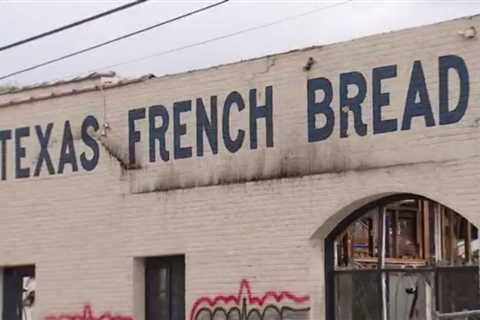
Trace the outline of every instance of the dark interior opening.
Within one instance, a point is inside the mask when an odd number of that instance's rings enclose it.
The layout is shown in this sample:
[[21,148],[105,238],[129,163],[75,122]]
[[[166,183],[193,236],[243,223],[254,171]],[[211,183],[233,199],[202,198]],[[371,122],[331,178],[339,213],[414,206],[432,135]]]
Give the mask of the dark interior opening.
[[185,319],[185,258],[182,254],[181,256],[155,257],[145,259],[145,270],[146,308],[146,320],[172,320]]
[[479,263],[480,241],[477,228],[457,212],[432,200],[412,194],[403,194],[385,198],[369,204],[354,212],[337,226],[325,241],[326,298],[327,320],[362,320],[366,319],[395,320],[399,319],[416,320],[447,318],[454,313],[471,313],[462,319],[480,319],[480,298]]
[[35,266],[18,266],[16,267],[7,267],[3,269],[3,301],[2,320],[31,320],[31,309],[33,308],[35,301],[35,290],[31,285],[35,280]]

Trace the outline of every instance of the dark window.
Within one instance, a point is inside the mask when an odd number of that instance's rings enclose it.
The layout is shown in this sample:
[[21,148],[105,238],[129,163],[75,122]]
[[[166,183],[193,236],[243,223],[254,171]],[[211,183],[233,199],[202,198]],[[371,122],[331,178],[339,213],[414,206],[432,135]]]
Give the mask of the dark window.
[[391,320],[408,319],[413,320],[438,319],[467,319],[480,318],[480,295],[479,262],[480,242],[477,228],[455,211],[425,198],[409,195],[388,198],[369,205],[355,212],[338,226],[326,240],[326,286],[327,312],[329,320],[362,320],[366,319]]
[[449,313],[461,310],[474,310],[479,308],[480,297],[479,294],[479,271],[478,267],[464,266],[466,267],[446,267],[437,269],[437,294],[438,300],[437,304],[440,312],[445,313]]
[[8,267],[3,269],[3,301],[2,320],[31,320],[32,316],[31,312],[34,305],[35,299],[34,283],[35,279],[35,270],[34,266],[24,266],[20,267]]
[[380,281],[377,271],[362,271],[364,272],[347,273],[347,272],[336,274],[335,279],[336,295],[335,299],[336,305],[336,313],[337,319],[357,319],[382,320],[381,314],[382,314],[380,297],[377,293],[379,289],[378,285]]
[[146,320],[172,320],[185,319],[185,261],[184,256],[171,256],[167,257],[162,257],[146,258]]

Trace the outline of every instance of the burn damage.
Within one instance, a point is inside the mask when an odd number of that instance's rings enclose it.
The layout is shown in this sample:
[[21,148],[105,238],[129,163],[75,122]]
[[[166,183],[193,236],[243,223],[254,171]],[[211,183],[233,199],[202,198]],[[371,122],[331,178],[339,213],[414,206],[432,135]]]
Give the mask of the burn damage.
[[109,139],[105,136],[101,136],[98,140],[109,156],[117,161],[119,165],[122,170],[123,175],[126,171],[133,170],[137,170],[142,168],[140,164],[136,163],[131,164],[128,160],[128,154],[123,150],[121,145],[114,143],[112,139]]
[[237,175],[224,176],[209,180],[208,182],[202,183],[193,181],[181,184],[172,169],[169,175],[170,178],[157,178],[151,181],[146,181],[146,179],[142,179],[142,183],[138,184],[139,178],[135,175],[139,172],[133,172],[130,176],[130,182],[131,186],[130,190],[132,194],[142,194],[156,192],[163,192],[172,191],[217,185],[224,185],[239,184],[253,182],[259,182],[273,180],[295,178],[300,178],[311,175],[315,175],[334,174],[338,175],[342,174],[366,172],[381,169],[385,170],[403,168],[422,165],[437,165],[450,163],[447,161],[425,161],[421,162],[404,163],[385,166],[369,166],[365,165],[350,169],[337,167],[324,170],[310,171],[312,172],[303,171],[298,167],[294,170],[287,168],[280,168],[274,173],[267,175],[260,175],[252,177],[248,177]]
[[469,315],[480,315],[479,276],[479,241],[478,229],[469,221],[455,211],[429,199],[412,195],[397,195],[368,205],[355,212],[338,226],[326,240],[327,271],[325,277],[328,289],[327,313],[331,319],[343,320],[364,319],[383,319],[387,320],[406,319],[416,320],[452,318],[465,318]]
[[[466,61],[458,55],[443,55],[435,61],[439,91],[438,101],[432,100],[424,65],[432,63],[417,60],[406,66],[409,70],[410,78],[399,77],[400,66],[394,64],[372,67],[371,76],[359,71],[350,71],[327,77],[307,78],[302,88],[304,95],[302,117],[296,115],[298,106],[290,109],[281,101],[283,88],[269,85],[261,89],[251,88],[246,92],[228,90],[224,96],[215,95],[177,100],[166,107],[161,104],[128,110],[128,160],[131,165],[137,163],[137,149],[147,151],[149,170],[157,171],[160,177],[142,177],[147,187],[133,188],[134,192],[148,192],[220,184],[225,184],[317,174],[367,170],[402,165],[419,164],[432,158],[425,153],[420,157],[407,159],[395,150],[389,156],[386,148],[381,152],[376,148],[379,141],[375,136],[399,134],[412,130],[414,124],[424,129],[455,124],[462,120],[468,109],[470,93],[470,74]],[[372,154],[349,142],[368,135],[373,137],[362,145],[373,150]],[[187,175],[192,165],[202,168]],[[387,107],[395,107],[396,113],[387,112]],[[313,68],[315,59],[309,59],[309,68]],[[459,92],[453,100],[451,93],[454,89]],[[402,90],[392,90],[392,83]],[[277,128],[275,120],[280,122],[283,127]],[[303,131],[296,123],[302,121]],[[278,103],[283,107],[280,111],[277,107]],[[162,167],[171,165],[168,171]],[[291,124],[295,130],[288,131]]]

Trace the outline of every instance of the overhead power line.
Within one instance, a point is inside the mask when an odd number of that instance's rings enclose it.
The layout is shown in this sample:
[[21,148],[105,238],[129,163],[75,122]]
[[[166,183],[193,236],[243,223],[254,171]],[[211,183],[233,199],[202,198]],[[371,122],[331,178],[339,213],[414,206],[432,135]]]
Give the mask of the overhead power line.
[[73,28],[94,20],[100,19],[101,18],[112,14],[126,9],[140,4],[145,2],[149,0],[137,0],[101,13],[97,14],[75,22],[57,28],[34,36],[0,47],[0,51],[2,51],[16,47],[33,41],[38,40],[51,35]]
[[231,0],[223,0],[212,4],[189,12],[173,18],[169,19],[148,27],[140,29],[135,31],[112,39],[74,52],[39,64],[16,71],[2,76],[0,76],[0,80],[2,80],[37,69],[60,61],[85,53],[108,45],[137,35],[156,28],[188,17],[213,8],[223,4]]
[[72,74],[66,77],[75,77],[86,73],[90,73],[101,70],[115,68],[121,66],[137,63],[153,58],[170,54],[192,48],[204,45],[236,36],[266,28],[283,23],[294,20],[323,11],[344,5],[354,0],[347,0],[345,1],[336,3],[318,8],[298,14],[290,16],[264,24],[244,29],[238,31],[215,37],[201,41],[178,47],[158,52],[145,56],[117,63],[95,68],[85,72]]

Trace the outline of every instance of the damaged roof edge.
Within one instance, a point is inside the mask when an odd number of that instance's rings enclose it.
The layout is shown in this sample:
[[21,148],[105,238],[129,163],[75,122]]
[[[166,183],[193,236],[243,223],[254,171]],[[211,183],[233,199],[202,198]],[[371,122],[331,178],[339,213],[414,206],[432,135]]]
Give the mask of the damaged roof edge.
[[31,97],[16,99],[11,100],[4,103],[0,103],[0,107],[5,107],[17,105],[32,102],[34,102],[57,98],[90,92],[95,91],[103,90],[120,87],[128,85],[146,81],[156,77],[152,74],[148,74],[137,78],[123,80],[110,84],[95,85],[90,87],[79,89],[73,89],[68,91],[57,93],[51,92],[42,96],[35,97]]
[[94,72],[84,76],[80,76],[70,79],[64,79],[56,81],[46,82],[20,87],[19,88],[13,87],[4,91],[0,91],[0,96],[4,95],[13,94],[39,89],[43,89],[57,86],[62,85],[71,84],[85,81],[94,80],[100,79],[104,77],[115,77],[116,73],[112,71],[104,72],[105,73]]

